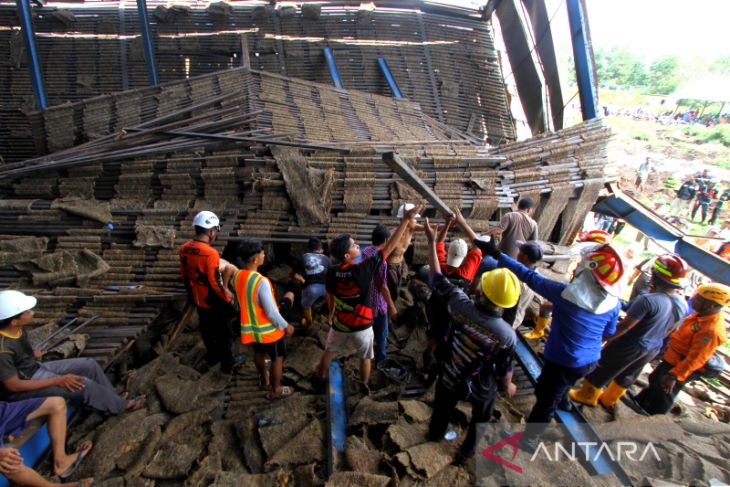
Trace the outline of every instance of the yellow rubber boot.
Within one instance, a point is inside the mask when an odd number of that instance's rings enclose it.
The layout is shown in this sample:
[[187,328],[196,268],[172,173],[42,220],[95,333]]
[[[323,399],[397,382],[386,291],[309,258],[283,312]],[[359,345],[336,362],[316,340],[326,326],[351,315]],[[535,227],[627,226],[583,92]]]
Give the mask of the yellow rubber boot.
[[303,326],[307,327],[311,325],[313,321],[312,311],[311,307],[309,308],[303,308],[303,313],[302,311],[303,316],[302,323]]
[[547,327],[551,320],[551,316],[539,316],[536,321],[536,324],[533,330],[524,334],[523,336],[528,339],[532,340],[541,338],[545,335],[545,331]]
[[584,379],[580,390],[575,389],[569,391],[569,395],[572,400],[590,406],[596,406],[599,398],[603,391],[601,388],[594,387],[587,379]]
[[627,391],[627,389],[620,386],[614,381],[612,381],[605,391],[601,395],[599,398],[600,404],[609,409],[614,407]]

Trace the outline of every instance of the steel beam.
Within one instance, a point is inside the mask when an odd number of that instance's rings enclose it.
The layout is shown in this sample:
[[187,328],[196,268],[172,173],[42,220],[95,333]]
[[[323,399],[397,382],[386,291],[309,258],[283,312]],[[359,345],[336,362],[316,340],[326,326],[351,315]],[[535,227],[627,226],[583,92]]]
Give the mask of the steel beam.
[[21,29],[28,59],[28,66],[30,73],[31,82],[35,100],[35,107],[39,110],[45,110],[47,107],[47,103],[38,54],[35,42],[35,38],[32,19],[32,11],[29,0],[16,0],[19,21],[21,25]]
[[382,155],[383,162],[389,167],[439,211],[447,215],[453,215],[452,211],[420,177],[394,152],[387,152]]
[[390,70],[386,60],[382,57],[378,57],[377,60],[378,65],[386,80],[392,92],[394,97],[399,100],[402,100],[403,98],[401,91],[397,83]]
[[333,53],[330,47],[325,47],[323,50],[328,67],[334,84],[336,88],[343,89],[344,86],[337,69]]
[[[578,444],[586,444],[586,456],[587,462],[583,463],[584,468],[592,475],[602,475],[613,474],[622,485],[632,485],[631,479],[621,466],[603,449],[599,449],[598,445],[602,445],[602,440],[578,409],[574,406],[570,412],[559,408],[556,411],[556,419],[563,424],[570,438]],[[526,372],[528,378],[534,385],[542,371],[542,363],[521,333],[516,333],[518,339],[515,351],[516,357]]]
[[159,84],[152,41],[149,25],[146,0],[137,0],[137,5],[144,50],[148,71],[148,77],[150,85],[154,86]]
[[589,51],[588,38],[588,19],[581,0],[567,0],[566,4],[568,12],[577,82],[580,96],[583,120],[597,118],[597,99],[595,74],[592,56]]
[[344,454],[347,419],[347,384],[345,375],[340,360],[336,360],[331,362],[328,374],[327,407],[327,473],[328,477],[336,471],[338,463]]

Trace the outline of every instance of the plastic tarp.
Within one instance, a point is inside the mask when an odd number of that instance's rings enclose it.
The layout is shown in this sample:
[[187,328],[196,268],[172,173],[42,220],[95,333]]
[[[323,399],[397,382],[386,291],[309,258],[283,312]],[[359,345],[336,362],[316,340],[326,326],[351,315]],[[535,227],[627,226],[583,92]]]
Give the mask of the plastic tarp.
[[684,258],[690,266],[714,280],[730,286],[730,262],[725,260],[685,239],[686,235],[668,223],[637,201],[619,191],[614,190],[614,194],[601,200],[594,206],[593,211],[622,219],[649,237],[662,242],[669,248]]

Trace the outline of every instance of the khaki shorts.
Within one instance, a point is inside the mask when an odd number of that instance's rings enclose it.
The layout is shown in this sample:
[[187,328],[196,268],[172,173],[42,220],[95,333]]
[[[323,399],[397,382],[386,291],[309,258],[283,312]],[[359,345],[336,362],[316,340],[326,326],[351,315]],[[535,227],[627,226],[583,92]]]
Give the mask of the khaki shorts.
[[355,349],[359,357],[363,359],[372,359],[374,356],[374,334],[372,328],[352,333],[344,333],[330,328],[327,338],[326,345],[326,350],[335,353],[346,351],[350,349]]

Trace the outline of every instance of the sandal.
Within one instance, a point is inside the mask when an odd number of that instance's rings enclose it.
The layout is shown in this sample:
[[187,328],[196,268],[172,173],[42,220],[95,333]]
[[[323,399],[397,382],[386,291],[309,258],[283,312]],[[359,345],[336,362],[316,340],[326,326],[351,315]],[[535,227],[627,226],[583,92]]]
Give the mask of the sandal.
[[93,447],[92,442],[88,441],[83,441],[76,447],[75,453],[77,453],[77,457],[73,464],[64,472],[61,474],[59,474],[59,478],[63,480],[67,479],[74,474]]
[[138,396],[131,400],[131,404],[129,404],[125,410],[127,412],[132,412],[136,411],[140,409],[146,405],[146,395],[142,395]]
[[266,399],[270,401],[272,401],[280,399],[292,395],[293,391],[293,389],[288,386],[283,386],[282,391],[280,395],[273,395],[273,391],[266,394]]

